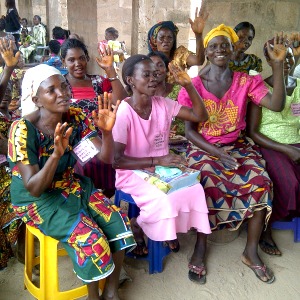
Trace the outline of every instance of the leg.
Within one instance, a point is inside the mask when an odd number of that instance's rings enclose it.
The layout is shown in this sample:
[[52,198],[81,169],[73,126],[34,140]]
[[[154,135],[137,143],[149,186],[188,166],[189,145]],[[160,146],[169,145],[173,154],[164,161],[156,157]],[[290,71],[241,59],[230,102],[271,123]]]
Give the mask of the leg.
[[206,268],[204,262],[205,255],[206,253],[207,239],[207,235],[203,233],[199,232],[197,232],[197,238],[193,254],[190,261],[189,266],[189,279],[198,283],[203,284],[206,282]]
[[106,300],[111,299],[115,300],[119,300],[118,292],[119,280],[122,264],[124,259],[125,251],[123,250],[117,252],[113,254],[113,260],[115,264],[115,268],[112,274],[108,277],[107,278],[104,290],[101,296],[101,299]]
[[270,221],[265,231],[262,232],[259,242],[259,245],[262,250],[263,251],[267,254],[271,255],[280,256],[282,255],[281,251],[278,248],[272,237],[272,233]]
[[135,218],[130,219],[131,227],[135,240],[137,244],[136,248],[131,252],[138,256],[144,256],[148,254],[148,250],[145,243],[144,238],[144,233],[142,229],[137,222],[137,219]]
[[268,283],[272,283],[275,278],[273,272],[266,267],[258,255],[258,245],[261,234],[263,229],[266,210],[261,210],[257,211],[253,214],[253,217],[249,219],[248,226],[248,233],[246,246],[243,253],[242,258],[242,262],[252,269],[258,278],[264,282]]
[[87,300],[100,300],[99,291],[99,281],[93,281],[95,282],[88,283],[87,286],[88,292],[88,296]]

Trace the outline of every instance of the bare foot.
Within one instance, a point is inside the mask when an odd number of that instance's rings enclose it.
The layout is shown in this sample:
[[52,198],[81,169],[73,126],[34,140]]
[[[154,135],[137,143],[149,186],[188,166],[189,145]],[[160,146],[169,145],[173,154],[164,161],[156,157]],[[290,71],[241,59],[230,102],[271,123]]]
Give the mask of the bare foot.
[[131,227],[137,246],[136,248],[132,250],[132,253],[138,256],[145,256],[148,254],[148,250],[144,239],[144,233],[142,229],[138,224],[135,217],[130,220],[131,226]]

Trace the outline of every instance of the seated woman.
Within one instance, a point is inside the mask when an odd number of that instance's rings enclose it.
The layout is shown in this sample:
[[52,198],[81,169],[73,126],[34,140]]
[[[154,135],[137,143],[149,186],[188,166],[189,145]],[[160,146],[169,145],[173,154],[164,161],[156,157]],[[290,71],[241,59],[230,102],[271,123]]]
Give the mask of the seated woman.
[[207,215],[207,209],[204,192],[200,184],[193,185],[167,194],[135,174],[134,169],[146,169],[154,171],[155,166],[177,167],[181,164],[186,164],[185,159],[179,155],[169,154],[168,145],[170,126],[173,117],[177,116],[182,119],[194,121],[204,121],[208,117],[201,98],[194,88],[188,75],[177,67],[170,63],[170,69],[177,83],[185,87],[192,100],[193,108],[188,108],[180,105],[176,102],[160,96],[154,96],[157,88],[157,72],[154,64],[149,57],[142,55],[134,55],[127,59],[123,65],[122,74],[123,81],[133,95],[123,100],[120,105],[115,126],[113,130],[113,135],[115,143],[115,153],[114,166],[116,170],[116,188],[130,194],[140,209],[140,216],[131,220],[135,238],[138,244],[135,254],[142,255],[147,252],[143,236],[144,233],[154,241],[166,241],[172,251],[176,252],[180,249],[177,237],[177,232],[186,232],[193,227],[197,229],[197,240],[194,251],[189,264],[189,278],[201,283],[205,283],[205,268],[201,263],[204,250],[201,242],[210,231]]
[[[282,112],[274,112],[266,108],[255,105],[251,103],[249,109],[247,123],[249,135],[257,144],[261,146],[261,150],[263,157],[266,161],[266,168],[273,183],[274,198],[272,214],[266,230],[262,234],[259,244],[262,250],[268,254],[273,255],[281,255],[281,252],[273,240],[271,232],[271,224],[276,221],[285,219],[289,217],[300,216],[300,136],[299,132],[300,100],[300,80],[288,75],[293,67],[295,62],[292,49],[289,47],[284,64],[284,74],[285,78],[286,94],[285,106]],[[274,86],[274,76],[272,75],[264,80],[272,93]],[[271,60],[267,51],[267,44],[265,43],[264,52],[268,65],[272,64]],[[274,46],[274,40],[270,40],[269,44]]]
[[95,299],[99,300],[98,281],[107,277],[105,288],[102,295],[103,299],[119,299],[117,293],[119,274],[124,255],[124,249],[131,249],[135,245],[128,218],[116,207],[111,205],[108,199],[98,190],[94,188],[91,179],[76,174],[73,169],[76,161],[74,153],[85,152],[89,157],[95,155],[104,162],[111,163],[113,156],[113,150],[112,128],[114,124],[118,102],[113,112],[111,108],[111,99],[105,95],[103,103],[99,97],[99,110],[93,113],[94,123],[102,132],[102,141],[88,118],[77,108],[70,108],[71,93],[64,78],[56,68],[42,64],[27,70],[23,80],[22,93],[26,98],[26,102],[33,101],[38,109],[12,124],[9,136],[9,147],[8,156],[12,170],[11,199],[16,213],[26,223],[41,230],[45,234],[59,240],[67,251],[72,260],[75,273],[88,287],[88,300]]
[[[286,50],[282,43],[285,42],[282,36],[276,38],[274,50],[268,49],[274,77],[274,94],[269,93],[260,75],[252,76],[238,72],[232,72],[228,66],[233,50],[233,44],[239,39],[232,28],[222,24],[209,32],[204,39],[205,53],[210,63],[207,72],[191,80],[202,97],[209,115],[208,121],[199,123],[186,122],[186,136],[190,141],[187,153],[188,165],[200,171],[200,183],[204,186],[209,213],[210,226],[212,230],[227,228],[237,230],[244,221],[248,219],[248,234],[246,246],[242,255],[242,262],[252,269],[258,278],[264,282],[271,283],[275,278],[272,272],[261,260],[257,252],[258,244],[261,233],[271,214],[272,186],[270,178],[264,168],[264,162],[258,149],[251,140],[243,134],[246,124],[245,119],[248,100],[272,110],[279,111],[283,108],[283,100],[285,96],[283,77],[283,62]],[[182,89],[179,94],[179,103],[191,107],[191,100],[186,90]]]
[[255,36],[255,28],[251,23],[247,22],[242,22],[235,26],[234,30],[239,38],[239,40],[235,43],[234,47],[234,51],[232,59],[229,63],[229,68],[233,71],[239,72],[243,72],[249,74],[250,71],[254,71],[260,73],[262,72],[262,60],[254,54],[246,54],[245,52],[249,49],[252,44],[253,40]]
[[[148,48],[149,52],[154,51],[161,51],[166,55],[168,59],[181,68],[185,69],[195,65],[202,65],[205,59],[203,44],[203,39],[202,35],[208,15],[205,5],[203,3],[200,10],[198,14],[198,8],[196,8],[194,21],[190,20],[191,28],[195,34],[196,38],[196,55],[183,46],[179,46],[177,49],[177,35],[179,30],[177,26],[171,21],[166,21],[160,22],[151,27],[148,33]],[[169,83],[174,84],[175,82],[174,78],[171,75],[167,77]]]

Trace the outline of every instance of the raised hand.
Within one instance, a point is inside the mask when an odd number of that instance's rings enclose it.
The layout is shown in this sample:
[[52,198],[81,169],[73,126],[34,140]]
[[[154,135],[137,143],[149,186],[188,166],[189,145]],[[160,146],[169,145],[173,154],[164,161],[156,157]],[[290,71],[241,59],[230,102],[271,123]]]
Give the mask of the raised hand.
[[189,18],[189,22],[191,26],[191,28],[195,34],[202,34],[205,26],[206,21],[209,15],[209,14],[206,9],[206,4],[204,0],[202,2],[202,4],[199,13],[198,12],[198,7],[196,8],[195,13],[195,18],[193,22],[193,20]]
[[54,150],[53,155],[58,157],[58,158],[62,157],[65,151],[69,144],[69,139],[71,134],[73,130],[73,128],[71,127],[66,130],[66,128],[68,124],[65,122],[64,124],[58,123],[56,126],[54,133]]
[[271,47],[269,43],[267,43],[267,49],[270,60],[274,62],[282,62],[285,60],[288,46],[288,42],[287,35],[284,35],[282,31],[280,34],[276,34],[276,35],[274,38],[274,45],[271,49]]
[[8,40],[4,38],[0,38],[0,53],[7,67],[15,67],[18,63],[20,55],[20,54],[19,50],[14,56],[13,49],[13,42],[12,40]]
[[105,70],[113,66],[114,59],[113,57],[113,53],[112,49],[108,46],[107,48],[104,47],[102,52],[102,50],[98,48],[98,51],[100,58],[96,57],[96,60],[98,64],[101,68]]
[[98,112],[94,111],[92,112],[92,116],[94,123],[101,131],[105,131],[107,132],[111,131],[115,123],[116,117],[116,113],[118,109],[120,102],[120,100],[118,100],[114,108],[112,108],[112,94],[110,93],[105,92],[103,98],[100,96],[98,96]]
[[300,56],[300,33],[292,33],[289,37],[289,43],[290,41],[289,46],[291,47],[293,51],[293,53],[295,57]]
[[176,82],[177,83],[183,87],[187,85],[192,82],[191,81],[190,76],[183,70],[178,66],[171,62],[168,66],[170,73],[173,75]]

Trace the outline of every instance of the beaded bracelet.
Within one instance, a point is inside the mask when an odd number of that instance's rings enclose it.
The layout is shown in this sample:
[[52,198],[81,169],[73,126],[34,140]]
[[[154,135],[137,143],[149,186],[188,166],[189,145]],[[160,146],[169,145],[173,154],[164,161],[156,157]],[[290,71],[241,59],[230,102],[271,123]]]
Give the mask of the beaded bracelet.
[[111,77],[107,79],[111,82],[120,78],[119,77],[117,74],[115,77]]

